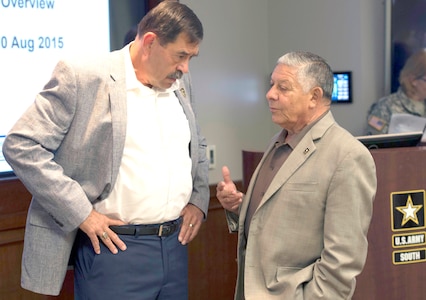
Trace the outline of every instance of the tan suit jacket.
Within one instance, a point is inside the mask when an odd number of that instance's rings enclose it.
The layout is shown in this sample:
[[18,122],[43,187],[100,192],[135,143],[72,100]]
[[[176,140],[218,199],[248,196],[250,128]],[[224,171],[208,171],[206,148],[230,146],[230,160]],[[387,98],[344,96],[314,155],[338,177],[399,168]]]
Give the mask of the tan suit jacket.
[[[305,299],[350,299],[355,289],[355,278],[361,271],[365,262],[367,251],[367,233],[370,222],[377,181],[374,161],[368,150],[344,129],[337,125],[330,111],[305,135],[275,176],[253,216],[247,240],[244,233],[244,223],[250,197],[261,165],[266,155],[262,159],[253,175],[240,211],[240,215],[227,214],[230,229],[239,231],[238,248],[238,275],[235,299],[259,300],[278,299],[300,300]],[[273,142],[265,153],[271,151]]]

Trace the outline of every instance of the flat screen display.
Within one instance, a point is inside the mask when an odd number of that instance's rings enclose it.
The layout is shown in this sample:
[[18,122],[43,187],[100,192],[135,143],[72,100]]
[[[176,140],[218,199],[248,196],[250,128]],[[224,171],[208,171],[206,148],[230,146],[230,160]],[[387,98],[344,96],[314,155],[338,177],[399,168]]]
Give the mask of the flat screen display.
[[[13,175],[13,171],[7,162],[5,160],[2,151],[0,151],[0,178],[5,177],[11,176]],[[5,136],[4,135],[0,135],[0,149],[2,148],[3,142],[5,138]]]
[[411,132],[388,134],[383,134],[362,136],[358,136],[357,139],[362,143],[369,149],[389,148],[398,147],[410,147],[419,145],[423,135],[423,131],[417,132]]
[[[55,65],[60,58],[88,53],[110,52],[109,9],[109,0],[103,0],[90,1],[84,0],[55,0],[33,1],[11,1],[0,1],[0,80],[2,84],[0,90],[0,143],[2,144],[5,136],[17,120],[34,100],[36,95],[48,81]],[[0,173],[9,171],[7,164],[4,160],[0,147]]]
[[351,71],[340,71],[336,72],[333,72],[334,78],[334,83],[332,97],[332,103],[351,103],[352,101],[352,75]]

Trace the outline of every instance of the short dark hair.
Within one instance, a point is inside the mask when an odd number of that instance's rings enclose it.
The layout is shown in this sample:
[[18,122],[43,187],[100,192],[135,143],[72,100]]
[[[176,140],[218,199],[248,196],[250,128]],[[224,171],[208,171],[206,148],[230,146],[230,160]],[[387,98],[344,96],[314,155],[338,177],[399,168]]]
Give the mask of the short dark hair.
[[138,24],[138,36],[141,37],[148,32],[153,32],[158,36],[160,44],[164,46],[169,43],[174,42],[179,34],[184,33],[187,35],[188,41],[190,43],[199,43],[203,38],[203,27],[201,22],[192,10],[187,6],[175,1],[163,1],[156,6],[147,13]]

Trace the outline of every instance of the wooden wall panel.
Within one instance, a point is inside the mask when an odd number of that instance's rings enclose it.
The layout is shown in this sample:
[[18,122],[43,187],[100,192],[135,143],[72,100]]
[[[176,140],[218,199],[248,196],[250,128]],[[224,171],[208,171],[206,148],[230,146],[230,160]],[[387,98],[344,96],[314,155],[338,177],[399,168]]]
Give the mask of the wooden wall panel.
[[[236,260],[237,250],[237,234],[233,233],[229,233],[226,221],[224,210],[215,196],[216,194],[216,186],[210,188],[210,205],[207,220],[203,225],[198,235],[189,245],[189,300],[199,300],[202,294],[202,299],[210,300],[225,299],[233,299],[235,285],[237,272],[237,264]],[[238,182],[240,189],[242,185]]]
[[[232,299],[233,297],[237,270],[236,261],[236,253],[237,235],[228,232],[224,211],[215,196],[216,192],[216,186],[210,186],[211,195],[208,218],[202,227],[198,235],[189,245],[189,300],[199,300],[201,295],[203,300]],[[29,292],[20,287],[20,269],[26,216],[31,196],[20,181],[15,179],[0,181],[0,300],[13,300],[23,299],[28,300],[51,299],[69,300],[73,299],[73,275],[72,270],[68,271],[66,279],[60,295],[56,297],[42,295]],[[241,182],[236,182],[237,186],[241,189]]]

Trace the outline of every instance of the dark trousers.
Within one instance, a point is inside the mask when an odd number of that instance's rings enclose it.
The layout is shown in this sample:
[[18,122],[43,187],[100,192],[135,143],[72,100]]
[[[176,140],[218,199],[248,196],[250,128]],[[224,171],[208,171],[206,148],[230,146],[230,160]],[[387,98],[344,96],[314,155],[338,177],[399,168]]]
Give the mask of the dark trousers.
[[180,244],[178,237],[178,231],[167,237],[148,235],[139,236],[119,235],[127,246],[126,250],[114,255],[101,243],[101,254],[95,255],[91,243],[86,234],[80,231],[77,237],[76,244],[75,269],[74,273],[75,295],[75,300],[95,300],[100,299],[104,300],[115,299],[138,300],[188,300],[188,256],[187,247]]

